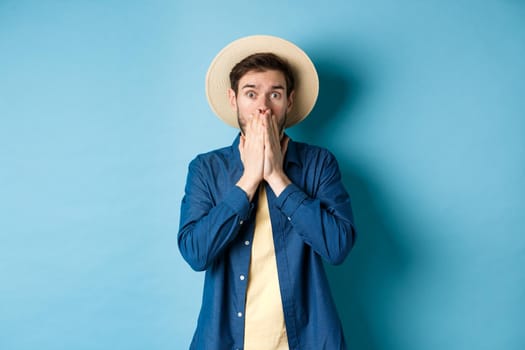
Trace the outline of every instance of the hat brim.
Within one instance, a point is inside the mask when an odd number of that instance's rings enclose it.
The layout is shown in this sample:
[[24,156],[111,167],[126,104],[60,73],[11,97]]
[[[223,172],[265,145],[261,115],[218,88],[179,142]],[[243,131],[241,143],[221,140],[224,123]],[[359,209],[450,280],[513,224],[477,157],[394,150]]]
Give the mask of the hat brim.
[[304,51],[291,42],[277,37],[265,35],[257,35],[241,38],[231,43],[222,49],[210,64],[206,77],[206,93],[209,105],[214,113],[227,124],[239,129],[236,112],[231,107],[228,96],[228,90],[230,86],[229,74],[234,66],[246,57],[255,53],[270,52],[275,54],[288,62],[293,72],[295,81],[295,92],[293,106],[287,116],[286,127],[290,127],[304,120],[312,110],[318,97],[319,83],[317,72],[313,63]]

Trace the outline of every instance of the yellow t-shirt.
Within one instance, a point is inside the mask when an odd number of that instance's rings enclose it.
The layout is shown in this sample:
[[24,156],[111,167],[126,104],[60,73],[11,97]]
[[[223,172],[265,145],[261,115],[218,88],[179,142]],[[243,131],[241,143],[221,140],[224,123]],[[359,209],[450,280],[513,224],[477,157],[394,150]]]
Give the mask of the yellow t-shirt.
[[279,284],[272,229],[265,187],[261,184],[255,221],[255,230],[252,245],[251,258],[248,281],[245,316],[245,335],[244,346],[245,350],[289,350]]

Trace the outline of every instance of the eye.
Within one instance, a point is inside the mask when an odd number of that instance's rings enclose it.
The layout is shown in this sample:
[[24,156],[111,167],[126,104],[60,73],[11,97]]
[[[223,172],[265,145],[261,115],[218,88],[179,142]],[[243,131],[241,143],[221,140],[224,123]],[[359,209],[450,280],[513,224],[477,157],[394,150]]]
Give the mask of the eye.
[[279,99],[281,96],[282,95],[278,92],[274,92],[271,94],[271,98],[274,99]]
[[245,95],[250,98],[255,98],[256,96],[255,92],[251,91],[247,91]]

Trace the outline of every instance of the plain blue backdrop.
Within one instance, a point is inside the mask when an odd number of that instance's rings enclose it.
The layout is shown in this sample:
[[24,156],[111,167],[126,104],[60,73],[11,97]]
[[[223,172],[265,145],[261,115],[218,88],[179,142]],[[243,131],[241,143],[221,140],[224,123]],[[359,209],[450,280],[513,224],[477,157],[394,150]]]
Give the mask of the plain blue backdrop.
[[176,243],[180,206],[188,163],[197,153],[230,144],[237,131],[221,123],[210,111],[204,93],[204,77],[209,63],[222,47],[241,36],[260,34],[279,35],[300,45],[311,57],[319,70],[321,90],[317,106],[306,121],[288,131],[294,139],[328,147],[338,158],[346,186],[351,194],[359,233],[357,245],[343,266],[326,268],[351,350],[525,349],[525,231],[525,95],[525,2],[518,0],[453,1],[384,0],[278,1],[44,1],[0,0],[0,348],[7,350],[187,349],[191,339],[200,305],[203,274],[193,272],[180,256]]

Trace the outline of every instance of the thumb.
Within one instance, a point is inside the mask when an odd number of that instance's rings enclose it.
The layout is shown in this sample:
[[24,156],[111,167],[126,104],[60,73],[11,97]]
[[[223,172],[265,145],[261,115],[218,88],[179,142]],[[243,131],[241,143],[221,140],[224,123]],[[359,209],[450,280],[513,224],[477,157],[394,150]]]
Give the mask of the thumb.
[[286,153],[289,141],[290,140],[288,136],[286,135],[284,135],[282,140],[281,141],[281,146],[282,154],[284,155]]
[[243,136],[241,136],[239,142],[238,148],[240,153],[241,159],[243,158],[243,155],[245,143],[245,137]]

